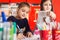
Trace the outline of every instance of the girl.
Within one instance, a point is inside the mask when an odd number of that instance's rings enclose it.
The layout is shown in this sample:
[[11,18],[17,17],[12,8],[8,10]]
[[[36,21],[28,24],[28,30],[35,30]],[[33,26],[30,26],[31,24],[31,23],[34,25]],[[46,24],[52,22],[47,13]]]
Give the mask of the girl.
[[[41,11],[47,11],[48,14],[46,18],[45,19],[45,23],[49,24],[49,21],[52,22],[54,22],[56,18],[56,14],[53,12],[52,1],[53,0],[42,0],[41,5]],[[43,20],[44,20],[44,19],[43,18]],[[49,20],[48,20],[48,19],[49,19]]]
[[[23,33],[18,32],[21,30],[18,31],[17,34],[18,36],[17,37],[20,38],[20,39],[24,37],[24,35],[28,37],[31,37],[32,35],[30,28],[29,28],[28,20],[26,19],[26,16],[29,12],[30,11],[30,5],[27,3],[26,2],[23,2],[18,5],[17,15],[16,16],[11,16],[7,19],[7,21],[12,21],[12,22],[16,22],[17,25],[17,27],[20,27],[16,29],[22,29]],[[25,34],[23,35],[23,34]]]
[[[46,18],[45,16],[43,19],[44,24],[43,22],[43,30],[52,30],[52,26],[53,26],[54,29],[55,27],[55,23],[56,15],[53,11],[52,2],[52,0],[42,0],[41,3],[40,7],[41,5],[41,11],[46,11],[48,13]],[[45,39],[42,39],[43,33],[42,31],[40,32],[41,40],[43,40]],[[52,24],[53,24],[54,25],[52,25]]]

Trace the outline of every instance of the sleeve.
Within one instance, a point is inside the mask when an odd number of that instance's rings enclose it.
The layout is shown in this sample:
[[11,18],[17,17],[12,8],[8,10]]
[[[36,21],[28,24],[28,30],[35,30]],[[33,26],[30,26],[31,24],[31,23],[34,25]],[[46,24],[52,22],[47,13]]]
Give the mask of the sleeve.
[[28,23],[28,22],[27,18],[25,21],[26,31],[25,30],[26,34],[28,32],[32,32],[30,29],[30,27]]
[[13,21],[13,16],[11,16],[7,18],[7,21]]

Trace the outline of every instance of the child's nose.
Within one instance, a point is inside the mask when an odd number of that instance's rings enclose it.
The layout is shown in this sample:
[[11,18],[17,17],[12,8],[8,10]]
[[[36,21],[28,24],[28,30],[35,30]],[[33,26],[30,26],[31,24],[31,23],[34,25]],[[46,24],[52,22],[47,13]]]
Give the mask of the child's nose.
[[23,15],[25,16],[26,14],[24,11]]

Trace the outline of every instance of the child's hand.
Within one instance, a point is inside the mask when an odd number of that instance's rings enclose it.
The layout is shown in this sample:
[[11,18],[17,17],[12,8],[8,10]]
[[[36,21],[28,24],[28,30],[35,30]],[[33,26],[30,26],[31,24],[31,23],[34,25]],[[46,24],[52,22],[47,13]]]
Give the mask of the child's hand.
[[53,17],[51,18],[56,19],[56,15],[53,11],[49,11],[48,10],[47,15]]
[[28,32],[27,35],[28,37],[32,37],[32,33],[30,32]]
[[26,28],[24,28],[26,27],[22,28],[23,33],[24,32]]
[[21,33],[20,32],[17,36],[17,39],[21,40],[22,39],[26,37]]
[[56,14],[55,13],[51,11],[50,14],[50,15],[55,21],[56,17]]

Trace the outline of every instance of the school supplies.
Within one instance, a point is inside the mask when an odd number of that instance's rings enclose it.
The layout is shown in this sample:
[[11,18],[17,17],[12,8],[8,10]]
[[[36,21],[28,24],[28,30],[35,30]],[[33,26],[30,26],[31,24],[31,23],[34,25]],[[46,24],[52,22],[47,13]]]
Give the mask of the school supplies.
[[16,40],[16,23],[14,22],[1,22],[0,25],[0,40]]
[[4,39],[3,38],[3,27],[1,22],[0,24],[0,40]]
[[2,18],[2,22],[6,22],[7,21],[5,13],[2,11],[1,14]]

